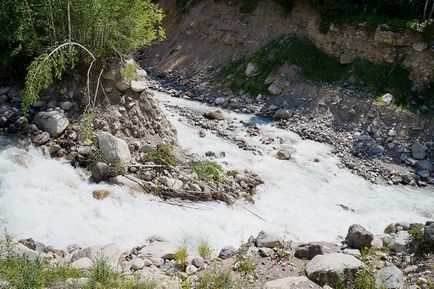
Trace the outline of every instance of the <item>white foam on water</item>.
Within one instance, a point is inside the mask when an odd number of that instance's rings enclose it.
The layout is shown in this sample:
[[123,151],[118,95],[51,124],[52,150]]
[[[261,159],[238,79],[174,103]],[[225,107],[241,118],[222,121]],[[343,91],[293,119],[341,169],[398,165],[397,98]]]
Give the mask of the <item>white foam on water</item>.
[[[184,203],[180,206],[163,202],[157,198],[147,195],[132,195],[123,188],[105,184],[91,184],[84,180],[74,168],[64,161],[46,158],[34,148],[27,151],[14,147],[0,150],[0,225],[16,238],[31,238],[61,248],[71,244],[88,245],[101,245],[114,242],[126,249],[141,244],[150,235],[158,235],[174,241],[194,243],[205,238],[217,249],[225,245],[235,245],[264,229],[277,232],[292,240],[307,241],[321,240],[334,241],[345,234],[349,225],[359,223],[378,234],[388,224],[396,221],[423,222],[434,217],[434,193],[428,190],[403,187],[373,185],[343,169],[338,169],[338,159],[331,154],[329,146],[311,141],[303,140],[295,133],[273,127],[268,123],[259,123],[262,138],[280,136],[285,144],[262,145],[258,137],[249,137],[240,125],[234,133],[262,151],[263,155],[240,149],[233,143],[209,133],[203,139],[198,136],[199,128],[190,126],[176,113],[165,109],[169,119],[177,129],[179,143],[188,152],[204,155],[206,151],[225,152],[226,156],[217,160],[229,169],[249,169],[260,175],[266,183],[257,189],[254,205],[239,202],[232,207],[219,203]],[[167,96],[156,92],[156,96],[164,103],[168,102],[197,111],[208,111],[210,107],[199,103]],[[274,158],[277,149],[285,146],[296,148],[292,160],[282,161]],[[225,111],[226,119],[247,122],[253,120],[253,115],[244,115]],[[109,197],[100,202],[93,199],[91,192],[96,189],[109,189]],[[339,203],[351,208],[354,212],[341,209]]]

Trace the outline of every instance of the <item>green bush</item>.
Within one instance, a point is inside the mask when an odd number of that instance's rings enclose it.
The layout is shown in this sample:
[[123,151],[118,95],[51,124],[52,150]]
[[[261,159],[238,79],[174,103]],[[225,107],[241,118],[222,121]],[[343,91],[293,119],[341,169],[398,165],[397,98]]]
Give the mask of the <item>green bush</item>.
[[199,289],[237,289],[242,288],[234,280],[231,270],[224,271],[215,267],[211,267],[206,270],[200,275],[198,284],[196,288]]
[[173,155],[172,147],[168,145],[160,145],[156,147],[151,149],[147,152],[147,158],[148,160],[153,161],[158,164],[174,166],[178,164],[178,161],[174,154]]
[[194,173],[198,176],[199,180],[206,181],[206,182],[217,181],[221,181],[221,182],[226,180],[226,176],[225,176],[222,168],[217,162],[210,160],[206,160],[204,161],[200,161],[195,164],[192,169]]

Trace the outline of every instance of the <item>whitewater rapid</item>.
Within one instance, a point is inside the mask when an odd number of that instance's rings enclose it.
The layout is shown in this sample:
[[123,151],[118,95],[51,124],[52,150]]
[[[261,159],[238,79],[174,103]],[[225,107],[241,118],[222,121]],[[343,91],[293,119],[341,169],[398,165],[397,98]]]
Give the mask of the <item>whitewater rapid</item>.
[[[221,203],[185,203],[181,206],[164,202],[150,195],[133,196],[123,189],[114,185],[88,183],[80,174],[65,161],[45,158],[38,150],[33,148],[27,151],[6,143],[6,139],[0,136],[0,217],[0,226],[17,239],[30,237],[47,244],[62,248],[72,244],[85,246],[115,243],[126,249],[139,245],[152,235],[158,235],[173,241],[185,242],[193,246],[202,239],[209,241],[217,249],[227,245],[237,245],[264,229],[278,233],[289,240],[304,241],[337,241],[344,236],[349,225],[359,223],[375,233],[380,233],[390,222],[423,222],[434,217],[434,192],[427,190],[407,187],[374,185],[338,166],[339,160],[331,154],[331,148],[326,145],[303,139],[293,132],[272,127],[271,123],[256,119],[254,116],[224,111],[226,119],[246,123],[257,123],[262,133],[256,137],[248,136],[245,125],[237,125],[232,133],[262,151],[262,155],[238,148],[236,144],[218,137],[209,132],[203,139],[198,136],[199,128],[188,125],[186,120],[166,104],[175,105],[199,112],[210,110],[207,105],[179,98],[173,98],[163,93],[155,92],[167,117],[176,128],[179,144],[188,152],[203,156],[207,151],[225,152],[225,157],[216,159],[228,169],[249,169],[257,173],[266,183],[259,187],[254,198],[255,204],[240,202],[231,207]],[[296,149],[290,161],[277,160],[274,156],[277,150],[285,147]],[[92,196],[92,190],[106,188],[111,192],[107,199],[96,201]],[[260,142],[267,137],[279,137],[284,141],[266,146]],[[343,209],[340,204],[347,206],[350,210]]]

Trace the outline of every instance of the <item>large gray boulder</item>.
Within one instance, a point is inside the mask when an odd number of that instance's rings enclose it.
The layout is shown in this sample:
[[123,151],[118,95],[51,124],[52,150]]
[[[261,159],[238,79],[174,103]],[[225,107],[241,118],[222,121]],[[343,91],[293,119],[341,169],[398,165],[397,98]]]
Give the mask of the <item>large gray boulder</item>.
[[340,280],[349,278],[353,277],[358,270],[363,267],[362,262],[350,255],[339,253],[330,253],[332,254],[320,255],[315,256],[312,260],[308,262],[306,269],[307,274],[309,278],[317,283],[322,285],[327,284],[335,284]]
[[299,258],[300,259],[310,260],[316,256],[317,255],[322,255],[332,253],[336,253],[340,252],[340,246],[337,245],[333,243],[325,242],[312,242],[310,243],[302,244],[298,246],[295,250],[295,257]]
[[421,160],[425,158],[426,156],[426,152],[427,148],[422,144],[418,142],[416,142],[411,146],[411,150],[413,158],[417,160]]
[[123,163],[129,163],[131,159],[131,154],[126,141],[122,139],[116,137],[107,132],[102,132],[97,136],[98,140],[99,147],[103,155],[105,160],[110,163],[122,162]]
[[424,230],[424,237],[427,242],[434,248],[434,222],[428,222],[425,227]]
[[66,129],[69,124],[68,118],[60,111],[53,110],[51,111],[43,111],[36,114],[33,121],[37,127],[41,130],[49,133],[50,135],[55,137],[59,135]]
[[311,281],[305,276],[290,276],[292,277],[288,277],[280,279],[269,281],[265,283],[263,288],[266,289],[321,289],[322,287]]
[[395,266],[390,266],[382,269],[376,272],[375,277],[375,287],[379,289],[399,289],[403,288],[404,284],[403,276],[401,270],[399,269]]
[[226,246],[221,249],[221,250],[218,257],[222,259],[227,259],[235,255],[237,251],[237,249],[235,247],[231,246]]
[[256,239],[256,246],[259,247],[274,248],[278,247],[278,248],[283,246],[280,236],[277,235],[273,233],[264,231],[260,231]]
[[361,225],[355,224],[349,227],[347,235],[345,239],[345,243],[350,247],[356,249],[362,249],[370,246],[373,239],[373,234],[368,231],[363,227]]
[[139,256],[148,257],[167,259],[172,260],[170,259],[174,259],[175,255],[175,254],[179,248],[180,247],[176,244],[171,242],[165,241],[155,241],[144,247],[139,251]]

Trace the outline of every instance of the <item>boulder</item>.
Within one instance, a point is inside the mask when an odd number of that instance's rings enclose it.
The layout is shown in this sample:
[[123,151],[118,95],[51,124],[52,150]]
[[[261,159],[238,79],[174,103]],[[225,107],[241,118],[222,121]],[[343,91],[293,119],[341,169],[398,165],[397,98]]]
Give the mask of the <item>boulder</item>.
[[345,243],[350,247],[356,249],[360,249],[360,250],[366,247],[370,247],[371,243],[373,239],[373,234],[368,231],[363,227],[361,225],[355,224],[349,227],[347,235],[345,239]]
[[104,163],[100,162],[97,162],[92,168],[92,178],[96,181],[101,181],[106,179],[108,175],[109,169],[108,165]]
[[80,259],[79,259],[72,263],[71,264],[70,266],[73,268],[81,270],[88,270],[92,268],[93,264],[93,263],[89,258],[85,257]]
[[407,243],[410,237],[410,234],[406,231],[399,231],[394,235],[393,240],[393,250],[397,252],[405,252],[407,247]]
[[214,111],[210,111],[204,114],[205,117],[212,120],[224,120],[224,115],[222,111],[220,110],[216,110]]
[[309,279],[310,279],[321,285],[328,284],[336,284],[336,282],[343,279],[352,278],[359,269],[363,267],[362,262],[357,259],[353,256],[340,253],[330,253],[332,254],[319,255],[315,256],[311,261],[309,261],[306,267],[306,271]]
[[144,247],[139,251],[139,256],[158,258],[166,259],[170,260],[174,259],[175,254],[179,247],[177,244],[170,242],[166,241],[158,242],[160,241],[155,241]]
[[255,75],[257,71],[256,65],[253,63],[249,62],[247,65],[245,72],[246,76],[250,76],[248,77]]
[[273,233],[265,231],[261,231],[256,238],[256,242],[255,243],[257,247],[278,248],[283,247],[283,244],[281,238],[277,235]]
[[59,111],[54,110],[50,111],[44,111],[37,113],[33,121],[40,130],[47,132],[52,136],[56,137],[62,133],[66,129],[69,124],[69,121],[65,115]]
[[432,172],[433,170],[433,165],[431,161],[427,160],[418,160],[415,166],[419,170],[429,170],[427,171]]
[[278,151],[276,155],[276,158],[280,160],[287,160],[291,159],[292,153],[292,151],[288,149],[282,149]]
[[388,93],[387,93],[382,96],[382,100],[386,105],[390,105],[394,98],[394,96],[392,94]]
[[423,160],[426,156],[426,152],[427,148],[419,142],[415,142],[411,147],[411,152],[414,159],[419,160]]
[[235,255],[237,251],[237,249],[235,247],[231,246],[226,246],[221,249],[221,250],[218,257],[224,260],[229,258]]
[[142,269],[144,266],[145,268],[145,261],[142,259],[137,257],[132,261],[130,266],[131,270],[135,270],[134,271]]
[[169,188],[175,191],[182,189],[183,183],[181,180],[170,178],[163,176],[164,177],[160,177],[159,180],[160,182]]
[[116,137],[107,132],[102,132],[97,136],[98,140],[99,147],[103,155],[105,160],[110,163],[115,163],[120,162],[125,163],[129,163],[131,159],[131,154],[127,143],[122,139]]
[[311,281],[305,276],[290,276],[292,277],[288,277],[280,279],[269,281],[265,283],[263,288],[266,289],[321,289],[322,287]]
[[120,91],[125,91],[129,89],[130,88],[130,84],[126,81],[124,80],[120,80],[115,83],[116,88]]
[[131,175],[119,175],[109,180],[111,183],[123,186],[129,189],[133,192],[144,192],[144,189],[145,185],[143,181]]
[[274,114],[273,118],[279,120],[285,120],[289,119],[292,115],[292,114],[289,110],[283,109],[278,109]]
[[425,42],[416,42],[418,43],[414,43],[412,47],[413,47],[413,49],[419,52],[421,52],[426,49],[428,48],[428,44]]
[[50,140],[50,134],[47,132],[41,132],[32,137],[32,142],[38,146],[40,146],[46,143]]
[[97,200],[101,200],[106,198],[110,193],[108,190],[102,189],[97,189],[99,190],[94,190],[92,193],[93,197]]
[[198,268],[201,268],[205,266],[205,262],[203,258],[199,256],[200,257],[196,257],[192,259],[191,264]]
[[277,96],[281,94],[282,92],[282,87],[277,83],[275,82],[271,84],[267,89],[268,93],[273,96]]
[[325,242],[312,242],[310,243],[302,244],[298,246],[295,250],[295,257],[300,258],[298,259],[310,260],[316,256],[317,255],[321,255],[340,252],[340,246],[337,245],[333,243]]
[[434,222],[429,222],[431,223],[427,223],[427,224],[424,228],[424,237],[426,241],[430,244],[433,249],[434,247]]
[[146,89],[148,88],[148,83],[145,81],[131,81],[131,89],[136,92],[141,92]]
[[403,275],[400,269],[399,269],[395,266],[390,266],[382,269],[376,272],[375,277],[375,287],[378,289],[399,289],[403,288],[404,284]]
[[75,289],[87,288],[90,283],[91,283],[92,279],[87,277],[82,277],[78,278],[70,278],[65,281],[66,288]]

